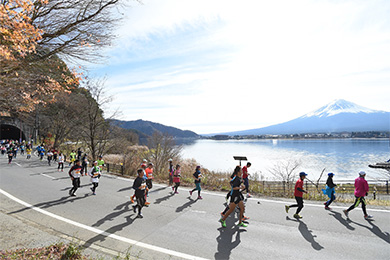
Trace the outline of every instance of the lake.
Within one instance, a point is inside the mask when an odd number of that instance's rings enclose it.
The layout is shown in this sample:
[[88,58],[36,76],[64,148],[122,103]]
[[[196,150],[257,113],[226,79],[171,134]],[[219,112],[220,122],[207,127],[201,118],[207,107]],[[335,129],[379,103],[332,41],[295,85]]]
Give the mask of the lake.
[[[201,139],[194,142],[183,145],[182,158],[194,158],[202,166],[210,170],[219,171],[227,171],[232,172],[234,168],[240,162],[234,160],[232,156],[246,156],[252,164],[249,172],[253,174],[256,173],[265,180],[272,180],[273,176],[270,172],[276,165],[280,165],[289,162],[300,161],[300,165],[297,172],[304,171],[309,174],[308,177],[313,180],[319,177],[323,168],[326,168],[324,176],[329,172],[335,173],[334,179],[345,180],[353,180],[358,176],[358,172],[362,170],[367,173],[367,179],[388,179],[388,175],[386,170],[369,168],[368,165],[386,161],[390,158],[390,152],[389,139],[311,139],[289,140],[284,139],[250,140],[225,140],[221,141],[213,140],[205,140]],[[247,162],[243,161],[242,166]],[[322,179],[326,180],[326,175]]]

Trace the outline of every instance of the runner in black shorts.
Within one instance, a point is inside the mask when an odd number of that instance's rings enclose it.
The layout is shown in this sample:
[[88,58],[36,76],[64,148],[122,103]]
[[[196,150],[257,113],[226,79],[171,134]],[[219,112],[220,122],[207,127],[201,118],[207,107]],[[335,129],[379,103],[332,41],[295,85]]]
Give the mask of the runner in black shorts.
[[242,182],[241,175],[242,177],[242,171],[240,166],[236,166],[235,170],[233,171],[237,174],[236,175],[230,182],[232,187],[231,194],[231,198],[229,206],[229,209],[226,213],[220,220],[220,223],[221,221],[223,227],[226,227],[226,223],[225,221],[228,216],[232,213],[237,205],[239,206],[240,210],[240,214],[238,226],[241,226],[246,227],[247,225],[242,222],[244,211],[244,206],[245,208],[243,201],[244,201],[244,197],[241,192],[241,191],[245,189],[245,187]]

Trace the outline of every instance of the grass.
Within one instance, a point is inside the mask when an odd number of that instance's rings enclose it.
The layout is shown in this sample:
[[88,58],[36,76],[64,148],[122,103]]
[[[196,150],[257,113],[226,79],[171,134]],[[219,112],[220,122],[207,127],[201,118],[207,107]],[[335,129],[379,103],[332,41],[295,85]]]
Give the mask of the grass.
[[81,248],[77,245],[73,243],[67,244],[62,243],[58,243],[46,247],[26,249],[27,248],[12,250],[0,251],[0,259],[24,259],[28,260],[37,259],[46,259],[77,260],[91,260],[93,259],[83,255]]

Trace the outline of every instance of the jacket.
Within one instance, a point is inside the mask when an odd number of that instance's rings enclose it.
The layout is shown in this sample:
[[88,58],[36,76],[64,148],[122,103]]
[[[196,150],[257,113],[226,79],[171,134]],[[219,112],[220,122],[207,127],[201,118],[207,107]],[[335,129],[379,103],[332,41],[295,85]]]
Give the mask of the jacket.
[[355,179],[355,191],[354,193],[356,197],[362,197],[366,196],[366,194],[369,190],[368,182],[363,178],[365,177],[359,177]]

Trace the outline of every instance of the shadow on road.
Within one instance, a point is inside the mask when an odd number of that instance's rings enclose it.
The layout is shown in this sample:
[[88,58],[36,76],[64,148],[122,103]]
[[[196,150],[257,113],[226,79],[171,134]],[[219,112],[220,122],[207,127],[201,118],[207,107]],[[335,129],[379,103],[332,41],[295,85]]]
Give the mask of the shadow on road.
[[355,230],[355,228],[350,225],[350,221],[347,220],[343,218],[342,214],[338,212],[331,210],[330,212],[333,214],[328,214],[332,216],[348,229],[351,230]]
[[[59,205],[68,203],[72,203],[75,201],[79,200],[84,199],[90,196],[89,194],[84,194],[84,196],[80,197],[75,197],[65,196],[59,199],[51,201],[39,203],[32,206],[35,207],[43,209]],[[9,214],[13,214],[23,212],[23,211],[31,209],[31,207],[25,207],[25,208],[15,211],[9,213]]]
[[172,193],[170,194],[169,194],[163,197],[159,198],[155,200],[154,204],[159,204],[164,201],[168,200],[175,195]]
[[353,223],[361,227],[367,228],[367,229],[380,238],[389,244],[390,244],[390,236],[389,232],[383,232],[379,227],[374,224],[375,221],[371,219],[366,221],[372,226],[368,226],[352,221],[351,219],[351,223]]
[[312,248],[318,251],[323,249],[324,247],[319,244],[315,239],[317,236],[312,234],[312,231],[308,229],[307,225],[301,220],[300,219],[296,220],[297,219],[292,219],[287,216],[286,219],[287,220],[297,222],[299,223],[298,229],[305,240],[309,242],[311,244]]
[[90,239],[83,244],[82,247],[87,248],[91,246],[93,244],[99,241],[102,242],[109,236],[116,233],[117,232],[122,230],[127,226],[131,225],[135,220],[137,218],[132,219],[131,216],[135,214],[134,213],[130,215],[126,217],[125,216],[126,222],[119,224],[108,229],[102,233],[95,236]]
[[151,193],[152,193],[164,190],[168,188],[169,187],[161,187],[156,189],[152,189],[148,192]]
[[[245,229],[241,229],[236,225],[235,224],[236,219],[233,217],[228,217],[226,220],[227,227],[225,228],[222,227],[217,229],[220,233],[220,234],[216,239],[218,244],[217,247],[217,251],[214,256],[215,259],[225,259],[223,260],[230,259],[231,251],[235,248],[241,243],[240,235],[242,232],[246,232],[246,230]],[[235,235],[234,241],[232,241],[233,239],[234,233]]]
[[131,203],[132,202],[128,201],[122,204],[121,204],[114,208],[114,212],[113,212],[109,214],[103,218],[97,221],[97,222],[91,225],[94,227],[98,227],[105,223],[107,221],[111,221],[115,218],[119,216],[124,213],[130,212],[130,207],[129,207]]
[[184,204],[176,209],[176,212],[181,212],[185,209],[192,206],[192,204],[196,203],[198,199],[195,200],[190,197],[188,197],[189,201]]

